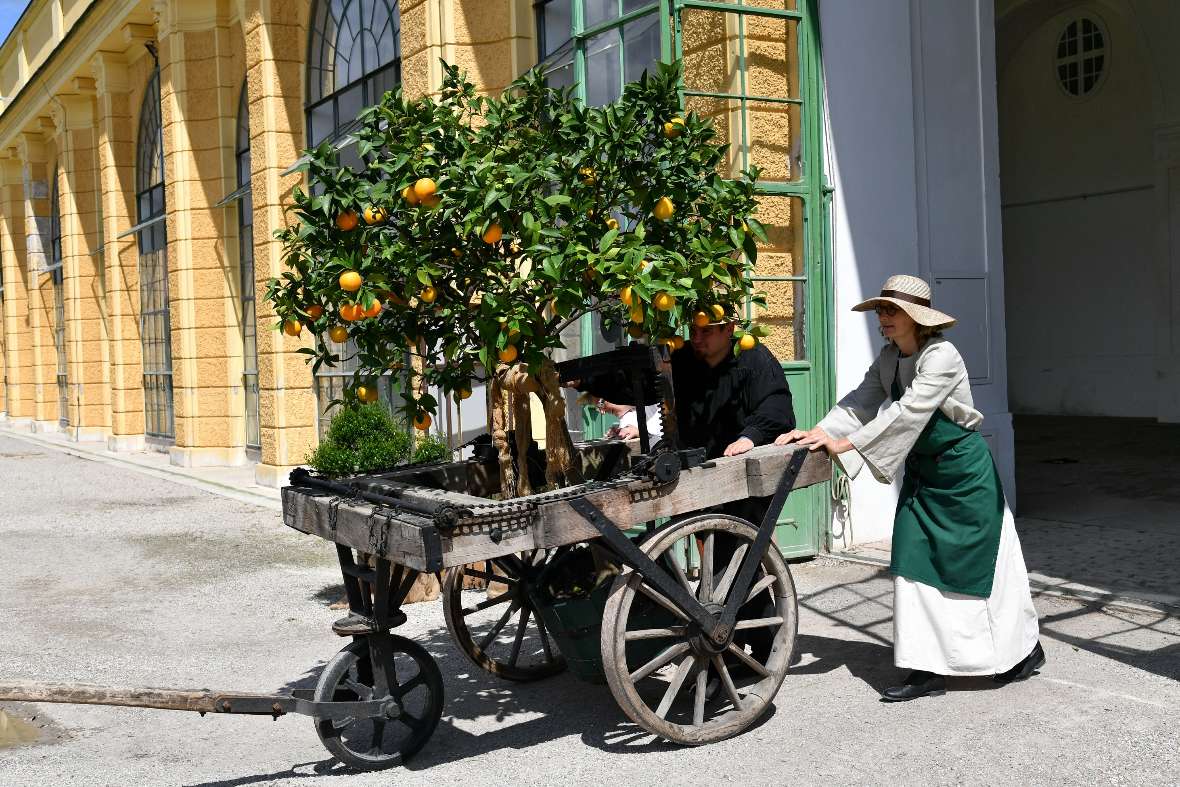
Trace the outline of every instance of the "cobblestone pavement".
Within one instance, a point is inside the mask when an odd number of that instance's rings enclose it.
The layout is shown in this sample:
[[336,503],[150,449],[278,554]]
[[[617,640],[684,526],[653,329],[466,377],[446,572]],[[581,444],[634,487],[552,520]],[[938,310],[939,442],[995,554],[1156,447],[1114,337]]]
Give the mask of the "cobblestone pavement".
[[[606,689],[563,675],[533,684],[508,684],[476,670],[451,645],[438,603],[415,605],[400,632],[425,645],[442,667],[448,700],[434,738],[404,770],[373,774],[349,774],[327,756],[307,718],[289,717],[278,720],[91,706],[4,704],[8,715],[39,730],[41,743],[0,749],[0,785],[357,785],[483,783],[494,784],[784,784],[1174,784],[1180,780],[1180,621],[1172,616],[1098,609],[1051,597],[1038,599],[1048,666],[1029,682],[998,689],[989,680],[954,680],[947,696],[899,705],[881,704],[877,693],[899,677],[891,662],[891,582],[874,567],[822,559],[792,566],[801,597],[799,657],[765,722],[736,739],[689,750],[652,741],[627,722]],[[309,685],[342,643],[327,630],[336,613],[326,606],[341,593],[332,550],[326,543],[283,528],[279,513],[121,468],[73,457],[0,436],[0,468],[5,514],[0,520],[0,680],[48,680],[267,691]]]

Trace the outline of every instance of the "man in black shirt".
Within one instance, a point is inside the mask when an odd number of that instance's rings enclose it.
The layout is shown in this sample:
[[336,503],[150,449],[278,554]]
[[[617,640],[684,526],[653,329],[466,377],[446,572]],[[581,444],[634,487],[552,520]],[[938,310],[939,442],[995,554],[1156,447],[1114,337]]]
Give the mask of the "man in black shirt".
[[[756,446],[772,443],[777,435],[793,430],[795,423],[791,394],[779,362],[769,350],[760,344],[735,355],[734,323],[719,322],[691,329],[690,342],[670,355],[680,448],[705,448],[707,458],[739,455]],[[609,376],[572,383],[577,387],[616,403],[631,403],[630,388],[623,376]]]
[[757,344],[753,349],[734,354],[734,323],[726,322],[691,328],[689,343],[671,355],[671,359],[679,435],[683,447],[705,448],[708,458],[741,455],[756,446],[771,443],[783,427],[794,428],[795,422],[791,394],[779,362],[763,344]]

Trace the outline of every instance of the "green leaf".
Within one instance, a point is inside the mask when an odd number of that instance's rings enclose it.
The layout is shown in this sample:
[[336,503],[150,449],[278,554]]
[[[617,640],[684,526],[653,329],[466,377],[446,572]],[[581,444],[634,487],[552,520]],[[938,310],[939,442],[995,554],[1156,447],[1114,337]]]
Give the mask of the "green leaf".
[[546,197],[543,201],[552,207],[568,204],[571,202],[571,198],[567,195],[563,194],[557,194]]
[[598,247],[600,253],[605,252],[614,242],[618,236],[619,232],[617,229],[609,229],[601,238],[599,242]]

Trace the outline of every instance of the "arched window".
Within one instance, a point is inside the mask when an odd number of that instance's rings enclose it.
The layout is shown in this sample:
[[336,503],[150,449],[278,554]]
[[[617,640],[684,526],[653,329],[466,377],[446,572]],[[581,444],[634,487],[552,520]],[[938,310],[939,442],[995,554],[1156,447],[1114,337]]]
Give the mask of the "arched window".
[[261,449],[260,422],[260,400],[258,382],[258,364],[255,298],[255,271],[253,250],[251,177],[250,134],[247,87],[244,81],[239,99],[235,150],[236,168],[236,186],[241,195],[238,201],[241,308],[243,343],[243,387],[245,395],[246,448],[257,450]]
[[384,93],[400,83],[400,20],[397,0],[316,0],[312,8],[307,75],[307,139],[309,148],[338,137],[352,125],[361,110],[376,103]]
[[165,212],[164,155],[158,68],[153,72],[145,91],[140,116],[136,152],[137,236],[139,249],[140,321],[143,357],[145,408],[145,434],[160,443],[174,440],[174,421]]
[[[378,102],[385,93],[398,85],[401,77],[400,20],[397,0],[316,0],[312,7],[307,76],[307,141],[309,147],[344,137],[356,124],[357,115],[365,108]],[[340,399],[357,366],[354,345],[348,342],[343,344],[332,343],[333,352],[343,360],[334,367],[322,366],[315,377],[319,430],[322,438],[331,420],[327,409],[332,401]],[[393,400],[393,377],[387,374],[379,387],[382,400],[388,404]],[[341,151],[341,161],[348,167],[360,162],[354,145],[349,145]],[[325,335],[320,341],[331,342]]]
[[69,426],[68,403],[68,371],[65,336],[64,293],[63,259],[61,237],[59,177],[58,169],[54,168],[50,210],[50,240],[51,252],[49,266],[54,298],[52,334],[57,359],[56,380],[59,410],[59,424],[62,428]]

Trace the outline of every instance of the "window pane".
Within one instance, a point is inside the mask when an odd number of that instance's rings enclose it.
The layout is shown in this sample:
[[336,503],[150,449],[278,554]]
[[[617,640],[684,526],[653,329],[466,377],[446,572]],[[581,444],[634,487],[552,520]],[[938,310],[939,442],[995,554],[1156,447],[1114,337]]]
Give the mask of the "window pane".
[[547,83],[549,87],[562,89],[571,87],[574,83],[574,75],[572,59],[571,59],[545,73]]
[[759,180],[763,182],[787,182],[800,180],[803,176],[803,129],[801,107],[795,104],[749,101],[746,105],[746,118],[745,139],[742,146],[748,157],[748,164],[761,168]]
[[654,8],[658,8],[658,3],[652,2],[652,0],[623,0],[623,14],[627,14],[641,9],[648,6]]
[[541,60],[549,56],[570,40],[572,28],[572,0],[553,0],[539,9],[540,20],[539,24],[542,38],[540,50]]
[[358,84],[338,94],[338,116],[342,125],[355,119],[364,107],[362,84]]
[[619,56],[619,31],[615,29],[604,32],[590,39],[587,48],[586,77],[586,100],[588,105],[601,106],[617,100],[621,94],[622,83]]
[[583,0],[584,14],[584,30],[593,26],[618,17],[618,0]]
[[311,109],[309,115],[310,137],[310,146],[314,147],[330,137],[336,128],[333,113],[334,103],[331,99]]
[[659,14],[652,14],[627,23],[623,29],[624,57],[624,82],[630,82],[638,79],[644,71],[653,67],[660,57]]

